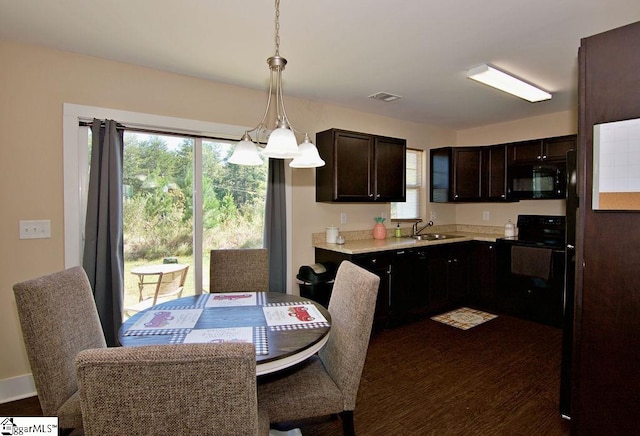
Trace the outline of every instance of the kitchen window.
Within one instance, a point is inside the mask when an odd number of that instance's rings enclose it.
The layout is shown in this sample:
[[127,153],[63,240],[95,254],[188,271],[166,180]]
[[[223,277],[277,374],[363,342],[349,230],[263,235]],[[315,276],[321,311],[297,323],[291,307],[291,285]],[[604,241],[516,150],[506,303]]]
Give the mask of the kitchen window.
[[420,217],[423,180],[423,150],[407,148],[406,155],[406,202],[391,202],[391,219],[416,219]]

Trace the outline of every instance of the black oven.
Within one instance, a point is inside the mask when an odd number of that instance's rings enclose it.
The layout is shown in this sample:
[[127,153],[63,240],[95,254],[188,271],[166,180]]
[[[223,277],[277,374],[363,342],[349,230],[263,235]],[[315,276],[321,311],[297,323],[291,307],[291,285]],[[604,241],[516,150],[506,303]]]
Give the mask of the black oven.
[[564,216],[520,215],[518,219],[518,233],[516,237],[500,238],[496,242],[498,275],[497,298],[498,304],[502,311],[512,315],[557,327],[562,327],[564,296],[565,250],[566,221]]
[[513,199],[563,199],[566,195],[566,164],[563,162],[552,162],[548,163],[536,163],[514,164],[509,166],[508,174],[509,188],[509,196]]

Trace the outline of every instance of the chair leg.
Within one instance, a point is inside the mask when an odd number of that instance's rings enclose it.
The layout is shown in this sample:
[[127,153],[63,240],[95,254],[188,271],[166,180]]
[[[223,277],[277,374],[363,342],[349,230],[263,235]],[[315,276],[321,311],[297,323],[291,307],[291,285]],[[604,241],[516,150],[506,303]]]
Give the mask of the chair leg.
[[339,413],[342,421],[343,431],[344,436],[355,436],[354,419],[353,411],[343,411]]

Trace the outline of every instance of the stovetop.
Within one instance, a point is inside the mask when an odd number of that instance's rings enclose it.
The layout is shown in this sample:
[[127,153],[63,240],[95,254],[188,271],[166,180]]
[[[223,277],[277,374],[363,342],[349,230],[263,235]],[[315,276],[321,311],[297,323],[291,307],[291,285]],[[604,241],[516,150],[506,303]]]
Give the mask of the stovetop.
[[500,240],[507,243],[511,242],[520,245],[527,245],[541,247],[547,247],[555,249],[564,249],[565,245],[566,225],[566,220],[565,216],[536,215],[519,215],[517,220],[518,236],[501,238]]

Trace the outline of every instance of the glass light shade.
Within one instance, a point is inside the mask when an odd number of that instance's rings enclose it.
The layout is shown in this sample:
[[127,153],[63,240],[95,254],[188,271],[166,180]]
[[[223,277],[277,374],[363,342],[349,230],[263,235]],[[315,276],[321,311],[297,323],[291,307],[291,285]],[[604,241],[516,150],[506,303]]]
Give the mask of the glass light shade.
[[271,158],[288,159],[297,157],[300,153],[298,149],[297,141],[293,132],[293,131],[286,127],[277,127],[270,135],[268,139],[267,144],[263,152],[264,156]]
[[308,168],[321,167],[325,165],[325,161],[319,156],[319,153],[316,147],[309,139],[308,135],[305,135],[305,140],[300,144],[298,148],[300,152],[300,156],[296,157],[290,162],[289,166],[295,168]]
[[247,139],[243,138],[236,146],[232,155],[227,162],[234,164],[255,166],[264,164],[259,155],[255,144],[251,141]]

